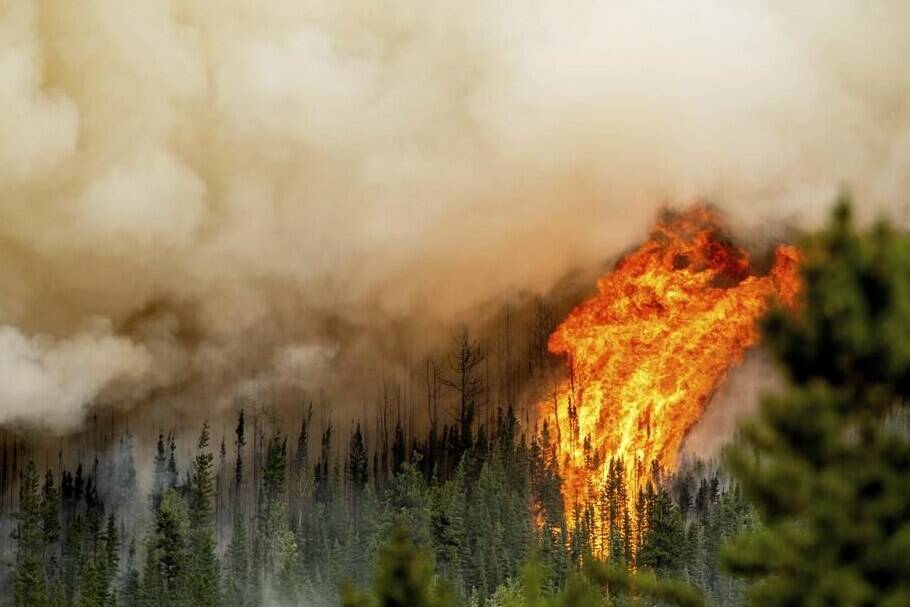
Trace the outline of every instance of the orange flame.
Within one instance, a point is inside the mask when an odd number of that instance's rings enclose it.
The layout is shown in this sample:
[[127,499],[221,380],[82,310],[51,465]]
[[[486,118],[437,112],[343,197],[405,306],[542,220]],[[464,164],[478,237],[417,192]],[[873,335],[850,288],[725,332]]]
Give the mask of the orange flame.
[[800,289],[798,249],[785,244],[777,248],[774,266],[766,276],[754,276],[747,253],[723,238],[717,217],[707,208],[699,206],[655,225],[650,240],[620,261],[614,271],[600,278],[597,293],[574,309],[549,338],[549,351],[566,356],[570,376],[555,391],[551,401],[540,403],[540,414],[555,421],[566,505],[570,507],[586,498],[590,490],[602,490],[610,458],[624,460],[628,487],[642,486],[637,471],[656,462],[665,471],[674,470],[682,441],[701,416],[709,400],[729,369],[740,362],[746,350],[760,339],[757,322],[775,296],[787,306],[794,306]]

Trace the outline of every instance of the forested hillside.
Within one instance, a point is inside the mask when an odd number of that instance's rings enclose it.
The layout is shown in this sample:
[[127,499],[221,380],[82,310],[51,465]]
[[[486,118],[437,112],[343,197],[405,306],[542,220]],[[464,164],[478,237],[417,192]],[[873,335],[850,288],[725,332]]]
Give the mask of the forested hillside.
[[798,312],[777,312],[765,323],[769,347],[782,363],[792,385],[778,397],[769,399],[722,464],[688,461],[671,474],[645,462],[608,461],[606,482],[566,505],[552,427],[527,427],[510,405],[478,417],[475,397],[488,387],[478,372],[479,346],[464,333],[457,335],[450,367],[456,374],[428,384],[432,412],[434,389],[455,390],[451,418],[418,434],[400,414],[373,445],[360,423],[342,431],[328,418],[317,425],[311,404],[302,406],[293,429],[261,408],[239,410],[232,435],[214,441],[208,423],[199,428],[191,457],[181,457],[173,432],[161,432],[149,470],[150,488],[143,491],[131,434],[122,434],[93,460],[61,470],[28,460],[19,476],[7,597],[13,606],[256,606],[306,605],[511,606],[631,604],[794,605],[904,605],[908,596],[906,539],[910,521],[910,463],[905,403],[910,367],[902,336],[910,325],[910,239],[886,227],[857,234],[843,205],[827,230],[806,240],[805,299]]
[[[610,462],[610,481],[593,502],[565,511],[558,465],[547,426],[530,439],[507,409],[491,429],[451,427],[406,446],[400,425],[388,450],[368,451],[360,427],[342,436],[331,426],[315,433],[308,413],[293,437],[274,429],[252,428],[241,411],[231,445],[213,445],[207,425],[200,430],[197,453],[191,461],[179,461],[173,436],[159,436],[151,493],[139,504],[131,498],[139,493],[130,436],[122,436],[114,453],[59,476],[28,463],[21,478],[16,536],[18,555],[12,583],[17,605],[185,605],[336,604],[339,584],[367,585],[376,556],[396,525],[402,526],[417,545],[432,555],[438,573],[447,580],[460,603],[482,603],[511,584],[532,553],[547,572],[544,588],[559,589],[571,573],[598,553],[632,567],[647,567],[692,581],[723,604],[738,605],[743,587],[718,571],[717,549],[731,535],[754,524],[754,516],[741,491],[715,467],[699,463],[672,477],[651,469],[650,479],[638,493],[626,486],[622,462]],[[319,441],[319,457],[308,458],[310,440]],[[613,529],[609,536],[594,536],[593,529]],[[256,441],[255,450],[242,449],[250,441]]]

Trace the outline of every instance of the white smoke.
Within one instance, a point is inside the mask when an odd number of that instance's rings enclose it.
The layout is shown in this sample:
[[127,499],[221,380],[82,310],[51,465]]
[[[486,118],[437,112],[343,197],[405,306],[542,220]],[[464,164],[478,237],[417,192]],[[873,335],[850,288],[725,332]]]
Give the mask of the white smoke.
[[112,334],[108,323],[98,321],[60,342],[46,336],[27,337],[13,327],[0,326],[0,423],[27,421],[46,430],[58,431],[73,427],[80,422],[86,405],[117,388],[118,382],[132,387],[148,373],[152,364],[152,358],[144,347]]
[[[744,233],[783,222],[805,226],[819,220],[838,187],[849,185],[868,215],[889,211],[900,219],[910,178],[910,5],[900,0],[627,2],[582,0],[428,3],[400,1],[116,0],[18,0],[0,6],[0,323],[7,326],[0,357],[8,368],[35,368],[26,387],[4,386],[1,421],[46,421],[53,410],[58,428],[75,422],[115,378],[138,380],[137,393],[198,377],[216,387],[258,360],[288,362],[278,352],[289,346],[334,350],[347,339],[358,354],[382,348],[384,335],[366,334],[387,320],[442,323],[511,289],[544,290],[569,269],[601,261],[642,238],[659,205],[705,195],[725,209]],[[71,359],[64,380],[43,361],[72,339],[89,350]],[[78,337],[87,318],[101,316],[111,323],[107,337]],[[116,347],[132,353],[125,367],[106,365]],[[55,335],[51,346],[37,346],[37,334]]]

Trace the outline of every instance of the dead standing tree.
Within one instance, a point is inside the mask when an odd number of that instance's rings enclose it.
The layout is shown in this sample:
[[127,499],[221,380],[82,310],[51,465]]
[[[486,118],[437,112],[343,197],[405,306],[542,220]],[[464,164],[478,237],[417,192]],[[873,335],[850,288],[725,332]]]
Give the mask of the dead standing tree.
[[453,335],[453,347],[449,357],[449,365],[452,376],[441,378],[441,383],[455,391],[457,396],[454,412],[457,416],[460,434],[460,449],[462,453],[472,445],[472,427],[476,412],[478,398],[485,392],[485,386],[478,368],[483,362],[485,357],[483,350],[479,342],[472,340],[467,329],[463,328],[456,331]]

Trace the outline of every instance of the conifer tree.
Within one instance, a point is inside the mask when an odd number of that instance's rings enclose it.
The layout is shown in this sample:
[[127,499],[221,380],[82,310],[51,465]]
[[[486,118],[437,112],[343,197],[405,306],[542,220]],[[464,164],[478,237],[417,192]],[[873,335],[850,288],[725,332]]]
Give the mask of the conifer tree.
[[155,520],[148,534],[146,544],[146,562],[144,570],[142,589],[142,606],[147,607],[187,607],[191,604],[188,591],[188,550],[187,541],[190,524],[185,505],[180,495],[173,489],[167,489],[163,492],[161,503],[155,514]]
[[406,532],[402,527],[395,527],[390,541],[380,552],[376,575],[371,593],[357,592],[346,590],[343,594],[342,607],[450,607],[453,603],[447,590],[434,582],[432,563],[430,557],[417,549]]
[[347,467],[350,483],[352,513],[357,524],[361,513],[361,506],[368,479],[368,456],[359,422],[350,439]]
[[279,434],[275,434],[269,440],[262,475],[262,490],[260,494],[259,515],[254,575],[261,575],[268,589],[278,592],[283,600],[292,602],[295,594],[297,562],[298,557],[296,539],[290,530],[288,521],[286,487],[287,451],[287,440]]
[[193,460],[189,504],[190,536],[188,572],[189,595],[193,605],[197,607],[213,607],[218,603],[219,573],[214,533],[214,504],[213,454],[209,451],[209,427],[207,421],[203,426],[197,445],[197,454]]
[[42,532],[42,539],[45,552],[46,572],[48,583],[55,586],[59,581],[60,573],[60,550],[59,546],[60,534],[60,502],[52,471],[47,469],[41,497]]
[[16,524],[12,537],[16,542],[15,562],[12,579],[12,603],[14,607],[45,607],[48,603],[48,591],[46,582],[44,530],[38,473],[33,461],[29,460],[22,472],[19,481],[19,510],[15,516]]
[[764,402],[759,417],[744,429],[744,445],[731,451],[728,459],[747,496],[756,504],[763,526],[733,542],[722,554],[730,570],[754,580],[750,603],[764,607],[811,605],[905,605],[910,603],[910,448],[907,435],[896,432],[885,423],[885,417],[898,415],[910,395],[910,238],[882,224],[864,233],[854,228],[848,204],[841,202],[828,228],[804,242],[804,293],[799,313],[777,312],[766,323],[767,342],[790,379],[788,390]]
[[653,506],[648,513],[647,533],[642,547],[638,557],[638,565],[652,569],[659,573],[675,576],[682,572],[683,564],[685,537],[685,530],[681,515],[673,503],[669,494],[664,488],[657,491]]
[[159,433],[156,445],[156,453],[153,464],[153,483],[150,498],[153,510],[157,510],[160,504],[162,494],[167,484],[167,457],[165,449],[165,439],[163,433]]
[[115,515],[112,511],[108,517],[99,556],[101,573],[100,578],[103,600],[105,605],[115,602],[116,598],[116,583],[119,571],[120,545],[120,539],[118,535]]
[[130,540],[128,549],[124,575],[121,588],[121,599],[120,604],[124,607],[140,607],[141,603],[141,594],[140,577],[136,565],[136,548],[135,541]]
[[231,607],[247,607],[251,604],[250,589],[250,567],[248,549],[248,542],[244,517],[242,512],[238,511],[234,516],[231,540],[227,550],[227,566],[225,574],[226,585],[225,592],[226,603]]
[[243,473],[244,469],[243,464],[243,452],[246,444],[244,412],[241,408],[238,417],[238,422],[235,431],[235,463],[234,486],[234,502],[233,506],[235,510],[239,509],[242,492],[244,477]]
[[168,456],[165,474],[165,486],[172,489],[177,487],[179,476],[176,458],[177,445],[176,444],[176,438],[173,432],[170,432],[168,439]]

